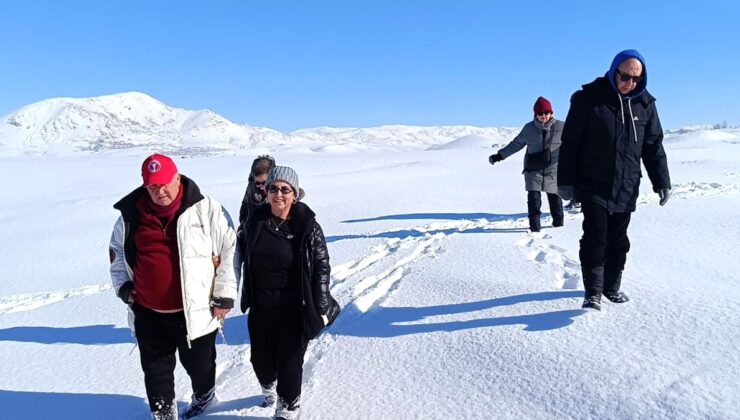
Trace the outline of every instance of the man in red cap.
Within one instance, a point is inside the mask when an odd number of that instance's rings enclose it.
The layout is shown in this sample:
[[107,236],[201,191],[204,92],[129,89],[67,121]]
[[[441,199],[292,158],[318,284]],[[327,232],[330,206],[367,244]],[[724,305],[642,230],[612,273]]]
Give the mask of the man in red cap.
[[214,398],[216,348],[215,339],[217,331],[236,298],[237,273],[234,269],[236,236],[229,216],[218,202],[202,194],[194,181],[179,173],[173,160],[159,153],[145,159],[141,168],[143,184],[114,205],[121,215],[115,225],[110,244],[111,276],[117,295],[129,306],[131,325],[137,339],[149,405],[155,419],[177,419],[174,384],[175,352],[179,353],[180,361],[190,377],[193,389],[192,402],[182,418],[189,418],[201,414]]

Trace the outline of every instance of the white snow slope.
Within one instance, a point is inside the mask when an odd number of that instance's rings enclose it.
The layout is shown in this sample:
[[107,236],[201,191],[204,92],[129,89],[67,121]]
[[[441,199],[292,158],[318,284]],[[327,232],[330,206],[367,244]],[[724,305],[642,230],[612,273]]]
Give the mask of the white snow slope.
[[[279,164],[294,166],[327,237],[332,264],[332,292],[344,308],[336,323],[309,346],[305,362],[302,419],[598,419],[737,419],[740,408],[740,253],[738,249],[740,204],[740,131],[725,130],[686,133],[666,139],[674,194],[666,206],[660,207],[646,177],[629,232],[632,245],[622,286],[633,300],[621,305],[605,302],[602,312],[581,311],[582,288],[578,256],[581,214],[568,213],[565,227],[528,234],[520,154],[492,167],[486,160],[492,149],[469,148],[480,141],[474,137],[436,150],[421,151],[410,139],[407,152],[320,153],[286,149],[276,155]],[[146,419],[148,414],[137,349],[127,327],[124,305],[113,295],[108,274],[108,240],[117,215],[111,205],[140,183],[139,166],[145,154],[118,153],[0,158],[0,181],[4,195],[0,208],[0,419]],[[226,344],[219,339],[217,390],[220,399],[202,418],[270,418],[272,411],[258,407],[260,389],[249,363],[250,349],[245,316],[234,310],[226,320]],[[239,156],[201,156],[175,159],[181,170],[236,216],[253,154]],[[188,378],[178,365],[176,389],[181,410],[191,396]]]

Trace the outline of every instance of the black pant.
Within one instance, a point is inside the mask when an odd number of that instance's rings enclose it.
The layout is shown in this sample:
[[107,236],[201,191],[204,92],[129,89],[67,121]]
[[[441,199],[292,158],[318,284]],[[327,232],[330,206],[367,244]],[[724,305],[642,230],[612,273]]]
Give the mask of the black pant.
[[[540,231],[541,201],[541,191],[528,191],[528,198],[527,202],[528,206],[528,214],[531,231]],[[547,195],[550,210],[553,220],[553,226],[557,227],[563,225],[563,209],[562,200],[558,194],[546,193]]]
[[159,313],[136,304],[134,304],[136,338],[138,343],[142,368],[144,373],[146,391],[151,411],[166,410],[175,398],[174,380],[175,352],[178,352],[181,363],[190,377],[194,395],[201,396],[212,390],[215,384],[216,352],[215,342],[216,331],[191,341],[188,347],[184,313],[180,312],[169,314]]
[[300,396],[301,391],[303,368],[303,359],[308,345],[303,339],[303,327],[301,315],[298,307],[293,310],[286,311],[283,307],[266,309],[252,308],[249,313],[248,324],[251,346],[251,360],[254,370],[259,382],[265,386],[277,380],[277,394],[287,402],[293,402]]
[[587,296],[596,295],[605,292],[614,292],[619,291],[621,274],[626,262],[626,255],[630,248],[630,244],[627,234],[627,230],[631,216],[631,212],[621,213],[611,213],[605,208],[591,201],[584,201],[582,205],[583,221],[583,236],[580,242],[580,250],[579,255],[584,277],[584,285]]

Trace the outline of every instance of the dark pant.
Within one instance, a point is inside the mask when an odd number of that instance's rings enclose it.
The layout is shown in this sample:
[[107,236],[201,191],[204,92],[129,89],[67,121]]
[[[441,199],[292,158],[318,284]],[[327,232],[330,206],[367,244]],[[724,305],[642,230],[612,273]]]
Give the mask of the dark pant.
[[[528,215],[531,230],[536,231],[540,230],[541,202],[541,192],[537,191],[528,191],[528,198],[527,202],[528,206]],[[563,209],[562,200],[558,194],[547,193],[547,196],[550,210],[553,220],[553,226],[557,227],[563,225]]]
[[631,212],[621,213],[609,213],[606,208],[590,201],[584,201],[582,205],[583,221],[583,235],[580,241],[580,260],[583,272],[585,290],[587,296],[597,295],[604,292],[611,293],[618,291],[620,286],[621,274],[626,262],[626,255],[630,248],[630,244],[627,234],[627,230],[631,216]]
[[188,347],[184,312],[168,314],[159,313],[138,305],[134,304],[136,338],[139,346],[141,363],[145,378],[145,386],[151,411],[167,409],[175,398],[174,382],[175,352],[178,352],[181,363],[190,377],[193,390],[196,397],[206,394],[213,389],[215,383],[216,351],[215,343],[216,331],[191,341]]
[[248,324],[251,346],[251,359],[252,365],[259,382],[265,386],[277,380],[277,394],[284,400],[290,403],[296,400],[301,393],[303,366],[303,359],[308,345],[303,339],[303,327],[301,315],[298,310],[286,312],[276,309],[261,310],[253,307],[249,313]]

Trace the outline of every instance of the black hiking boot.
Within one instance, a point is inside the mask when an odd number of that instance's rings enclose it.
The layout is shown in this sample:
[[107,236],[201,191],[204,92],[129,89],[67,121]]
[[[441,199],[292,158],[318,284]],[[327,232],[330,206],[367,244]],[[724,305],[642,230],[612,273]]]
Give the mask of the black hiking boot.
[[260,384],[261,386],[264,398],[263,402],[259,405],[263,408],[271,407],[276,403],[277,397],[276,389],[277,385],[277,381],[273,381],[272,383],[268,384]]
[[618,292],[604,292],[603,295],[605,297],[610,301],[614,303],[621,303],[628,302],[629,300],[628,296],[624,293],[620,291],[616,291]]
[[182,419],[189,419],[201,415],[206,409],[214,399],[215,393],[215,388],[200,396],[193,395],[191,403],[185,412],[182,416]]
[[587,309],[593,309],[599,311],[601,310],[601,295],[595,295],[593,296],[587,296],[584,300],[583,305],[582,303],[582,308]]

